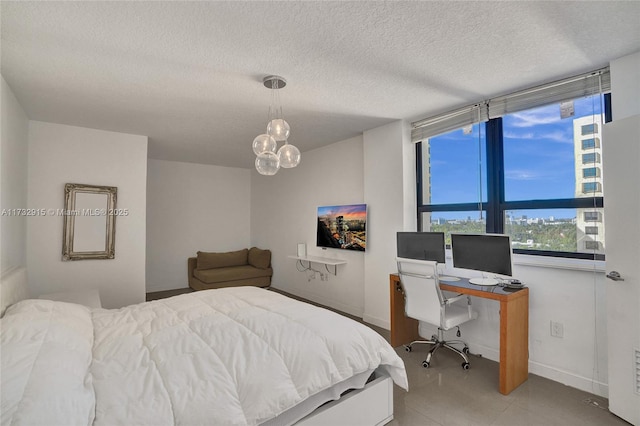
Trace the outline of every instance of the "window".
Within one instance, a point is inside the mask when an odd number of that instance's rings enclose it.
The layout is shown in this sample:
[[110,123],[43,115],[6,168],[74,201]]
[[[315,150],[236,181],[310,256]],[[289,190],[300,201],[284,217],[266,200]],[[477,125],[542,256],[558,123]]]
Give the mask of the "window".
[[[497,98],[502,104],[492,108],[493,99],[473,107],[467,107],[439,116],[413,123],[412,138],[416,143],[418,181],[418,230],[473,233],[484,232],[510,234],[515,253],[604,260],[603,200],[600,168],[589,165],[601,163],[601,138],[602,108],[609,109],[609,95],[602,95],[596,90],[585,97],[583,88],[576,88],[572,117],[562,116],[558,103],[567,99],[566,95],[551,102],[542,94],[532,101],[540,103],[522,107],[526,103],[516,96],[514,102]],[[476,121],[471,130],[463,124],[465,118]],[[586,226],[597,221],[599,226]]]
[[596,222],[600,221],[599,214],[598,212],[588,211],[586,212],[584,212],[584,221],[587,222]]
[[486,176],[486,153],[484,136],[480,134],[481,126],[476,124],[470,128],[456,130],[431,138],[422,145],[422,162],[423,166],[422,183],[422,203],[427,204],[436,204],[440,205],[473,202],[478,200],[480,196],[486,201],[486,182],[480,187],[481,176]]
[[567,252],[576,252],[578,246],[577,242],[576,209],[540,209],[538,210],[512,210],[506,211],[504,233],[510,235],[513,249]]
[[[553,104],[521,111],[503,116],[501,126],[503,135],[502,140],[494,143],[502,145],[504,164],[504,201],[563,199],[574,198],[576,193],[575,179],[576,171],[580,174],[580,169],[576,170],[576,146],[581,140],[580,136],[574,138],[574,118],[562,118],[557,104]],[[591,98],[575,102],[576,116],[592,117]]]
[[585,241],[585,249],[588,250],[600,250],[600,245],[598,241]]
[[451,240],[450,233],[467,233],[480,234],[485,232],[486,226],[486,222],[485,217],[480,215],[478,210],[473,210],[469,211],[441,211],[427,212],[422,214],[421,222],[422,226],[421,231],[445,232],[445,243],[450,246]]
[[582,142],[582,148],[583,150],[590,149],[598,148],[600,144],[599,145],[599,140],[596,138],[590,138],[588,139],[583,139]]
[[590,235],[598,235],[598,227],[596,226],[586,226],[585,229],[585,234]]
[[582,185],[582,192],[585,194],[593,193],[602,191],[601,190],[601,186],[599,182],[584,182]]
[[581,135],[586,135],[593,134],[597,132],[597,124],[593,123],[589,124],[586,124],[581,126]]
[[600,163],[600,154],[595,152],[591,152],[591,153],[582,154],[582,164]]
[[599,176],[599,171],[597,168],[593,167],[591,168],[587,168],[583,169],[583,178],[588,178],[595,177]]

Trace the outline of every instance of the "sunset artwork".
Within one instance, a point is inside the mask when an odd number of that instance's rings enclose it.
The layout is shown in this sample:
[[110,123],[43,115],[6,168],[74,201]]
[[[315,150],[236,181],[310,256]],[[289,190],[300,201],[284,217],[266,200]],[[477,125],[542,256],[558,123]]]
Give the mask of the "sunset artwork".
[[317,245],[321,247],[337,248],[342,249],[358,251],[365,251],[366,247],[366,204],[355,204],[351,205],[329,206],[318,207],[317,228]]

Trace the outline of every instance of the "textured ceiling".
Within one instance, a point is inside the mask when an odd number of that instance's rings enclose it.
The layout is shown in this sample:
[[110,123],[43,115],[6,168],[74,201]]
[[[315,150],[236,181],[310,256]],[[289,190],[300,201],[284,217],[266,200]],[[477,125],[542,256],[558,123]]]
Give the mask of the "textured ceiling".
[[292,129],[290,141],[304,151],[342,140],[397,119],[412,120],[542,82],[550,81],[607,65],[609,61],[640,50],[640,2],[435,2],[17,2],[1,1],[1,72],[30,119],[143,135],[150,137],[149,154],[151,158],[251,168],[255,159],[250,144],[256,135],[264,132],[271,93],[260,83],[264,75],[283,75],[289,83],[280,93],[284,114]]

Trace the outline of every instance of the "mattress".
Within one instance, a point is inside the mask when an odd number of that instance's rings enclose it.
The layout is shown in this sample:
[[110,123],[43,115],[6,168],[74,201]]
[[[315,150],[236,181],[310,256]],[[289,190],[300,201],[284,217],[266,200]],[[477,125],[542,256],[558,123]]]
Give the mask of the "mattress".
[[75,304],[42,300],[25,300],[10,307],[1,321],[2,424],[83,424],[92,425],[135,424],[163,425],[186,424],[270,425],[291,424],[327,400],[334,399],[347,389],[362,387],[373,370],[381,367],[400,387],[407,388],[406,373],[401,359],[382,337],[368,327],[333,312],[291,299],[271,291],[252,287],[238,287],[196,292],[113,310],[91,309]]

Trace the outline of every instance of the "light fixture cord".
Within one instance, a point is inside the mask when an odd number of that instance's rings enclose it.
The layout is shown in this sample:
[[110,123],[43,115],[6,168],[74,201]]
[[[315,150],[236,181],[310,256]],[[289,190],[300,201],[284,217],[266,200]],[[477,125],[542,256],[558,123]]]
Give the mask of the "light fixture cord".
[[275,119],[277,115],[276,104],[275,93],[274,86],[278,85],[277,84],[276,81],[272,79],[271,82],[271,98],[269,108],[269,118],[268,122],[270,123],[273,119]]
[[269,118],[268,123],[275,119],[284,119],[282,108],[280,100],[279,88],[280,79],[275,77],[270,80],[271,88],[271,100],[269,108]]
[[284,119],[282,111],[282,106],[280,98],[279,84],[280,80],[276,78],[276,85],[275,83],[276,89],[276,95],[275,93],[276,98],[276,102],[277,108],[276,110],[277,118],[282,119]]

